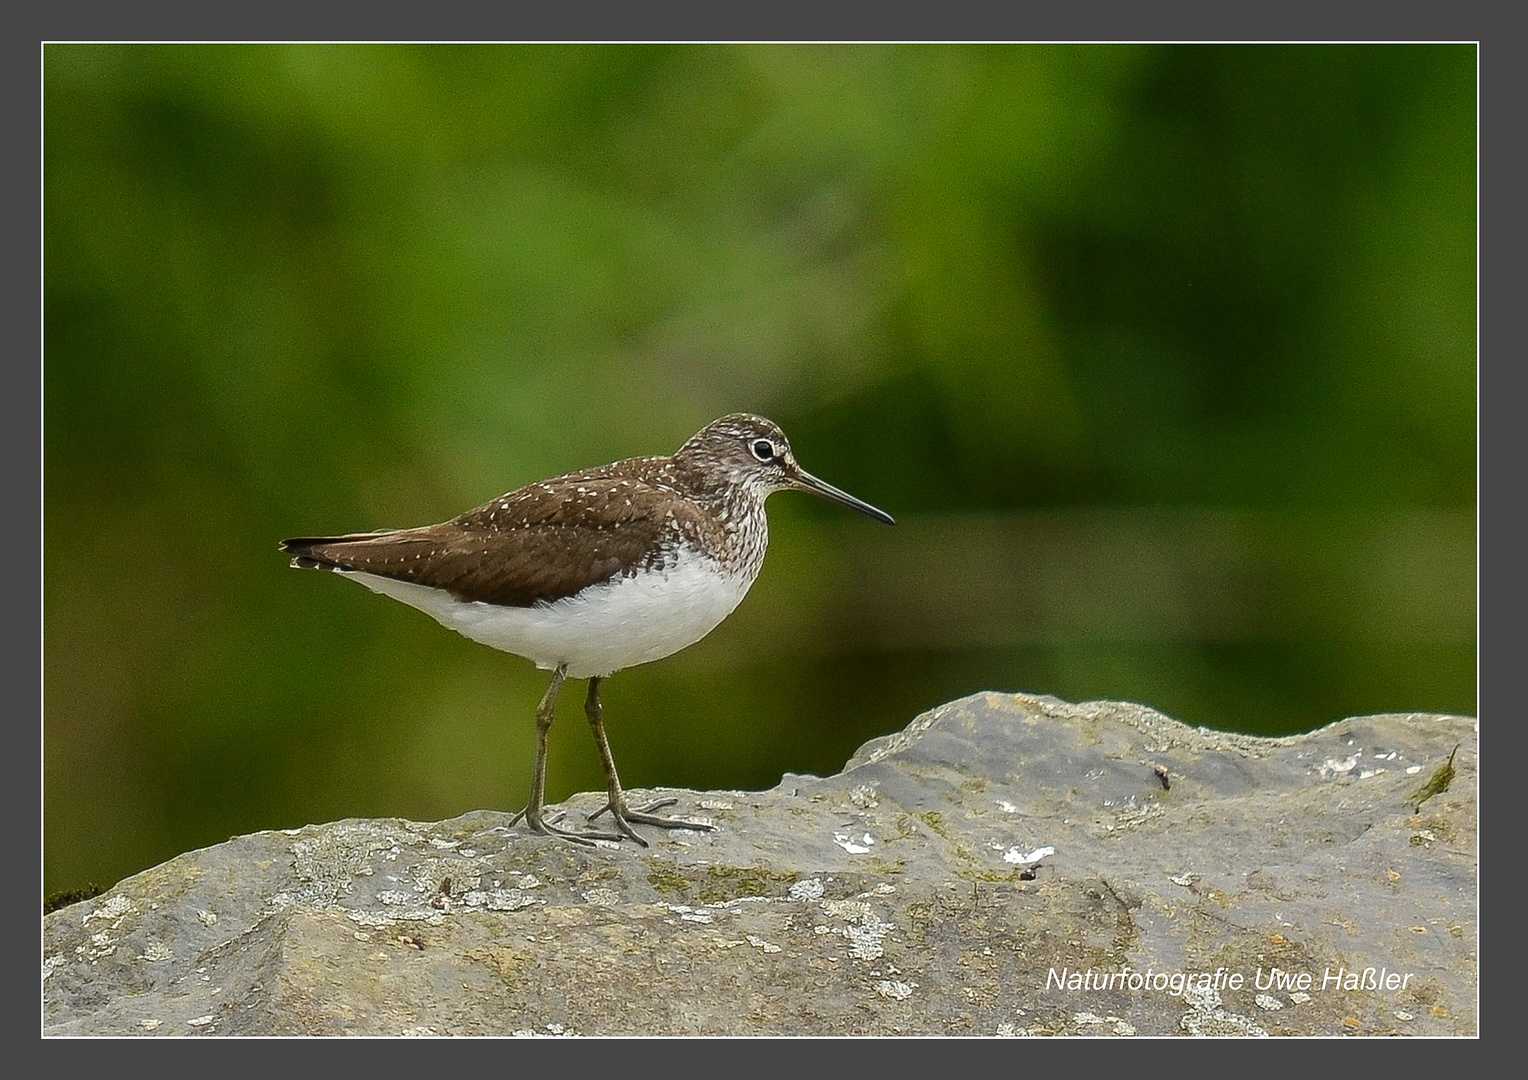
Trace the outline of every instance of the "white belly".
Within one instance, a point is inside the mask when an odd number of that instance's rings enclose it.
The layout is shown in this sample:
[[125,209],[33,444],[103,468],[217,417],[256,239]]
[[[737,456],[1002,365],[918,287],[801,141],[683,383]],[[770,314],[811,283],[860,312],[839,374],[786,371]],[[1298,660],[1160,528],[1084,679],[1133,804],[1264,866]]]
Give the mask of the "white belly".
[[671,569],[612,579],[567,598],[526,607],[509,607],[457,600],[442,591],[357,571],[334,571],[375,591],[411,605],[472,640],[528,659],[548,671],[566,663],[568,677],[577,679],[600,676],[665,657],[703,638],[735,609],[752,584],[753,575],[723,576],[712,559],[686,552]]

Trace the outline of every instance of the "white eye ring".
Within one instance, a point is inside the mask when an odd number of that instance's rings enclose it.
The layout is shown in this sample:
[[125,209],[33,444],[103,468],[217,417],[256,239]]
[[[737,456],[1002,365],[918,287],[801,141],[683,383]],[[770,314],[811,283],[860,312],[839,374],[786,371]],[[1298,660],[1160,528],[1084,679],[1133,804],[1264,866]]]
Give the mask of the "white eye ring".
[[755,458],[761,462],[769,462],[775,459],[778,455],[776,448],[769,440],[761,438],[753,441],[750,445],[750,449]]

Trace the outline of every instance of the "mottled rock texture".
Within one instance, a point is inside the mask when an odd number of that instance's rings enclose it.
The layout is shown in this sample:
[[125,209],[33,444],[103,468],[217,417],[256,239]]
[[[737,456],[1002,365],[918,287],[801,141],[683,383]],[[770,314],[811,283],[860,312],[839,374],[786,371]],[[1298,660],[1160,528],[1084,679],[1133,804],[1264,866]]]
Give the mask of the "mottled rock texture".
[[[1304,736],[1268,740],[1192,728],[1138,705],[984,693],[930,710],[900,733],[870,742],[833,778],[788,775],[769,792],[675,792],[678,813],[717,824],[716,832],[644,830],[653,845],[581,847],[529,834],[496,811],[435,823],[356,820],[246,836],[174,859],[44,918],[43,1019],[45,1034],[964,1034],[1474,1034],[1476,1027],[1476,721],[1421,713],[1351,718]],[[604,800],[581,794],[564,805],[574,824]]]

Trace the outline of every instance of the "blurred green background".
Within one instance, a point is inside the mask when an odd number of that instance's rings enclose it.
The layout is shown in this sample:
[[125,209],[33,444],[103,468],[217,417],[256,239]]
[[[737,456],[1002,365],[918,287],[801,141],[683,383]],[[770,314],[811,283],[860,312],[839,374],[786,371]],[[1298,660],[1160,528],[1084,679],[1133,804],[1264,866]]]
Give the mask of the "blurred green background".
[[[44,48],[44,891],[103,883],[237,833],[356,816],[438,817],[524,805],[543,672],[449,633],[418,612],[338,579],[288,570],[280,537],[433,523],[538,478],[627,456],[669,452],[716,415],[750,409],[781,422],[807,469],[898,516],[894,530],[801,494],[771,500],[772,545],[762,577],[737,613],[701,644],[611,680],[604,698],[612,742],[628,786],[771,787],[783,772],[835,772],[858,744],[945,700],[986,688],[1141,701],[1195,724],[1279,735],[1374,711],[1476,711],[1475,48],[1459,47],[49,47]],[[603,786],[575,687],[552,737],[551,798]]]

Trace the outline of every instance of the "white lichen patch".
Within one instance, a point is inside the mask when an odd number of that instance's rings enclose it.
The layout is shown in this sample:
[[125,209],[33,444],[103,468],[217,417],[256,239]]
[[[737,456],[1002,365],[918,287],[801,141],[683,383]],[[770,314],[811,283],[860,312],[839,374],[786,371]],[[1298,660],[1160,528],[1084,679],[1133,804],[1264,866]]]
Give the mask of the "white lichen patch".
[[[333,899],[349,891],[355,878],[373,875],[376,871],[374,863],[379,858],[396,858],[400,852],[399,839],[390,832],[369,824],[345,823],[310,838],[299,839],[291,846],[294,874],[309,887],[305,891],[316,899]],[[403,838],[404,842],[415,843],[421,838],[411,834]]]
[[1180,1027],[1190,1035],[1207,1037],[1222,1036],[1267,1036],[1267,1032],[1249,1018],[1229,1012],[1221,1007],[1221,998],[1217,990],[1210,987],[1191,987],[1183,992],[1183,1000],[1193,1008],[1179,1020]]
[[1110,1033],[1120,1036],[1132,1036],[1136,1034],[1136,1030],[1133,1024],[1115,1015],[1102,1016],[1085,1011],[1073,1014],[1073,1023],[1080,1027],[1109,1026]]
[[215,1018],[212,1014],[208,1014],[186,1020],[186,1024],[192,1027],[204,1027],[213,1023]]
[[128,897],[121,894],[117,894],[109,897],[83,917],[82,925],[87,925],[92,919],[96,919],[118,923],[128,915],[136,912],[136,908]]
[[858,785],[850,790],[848,796],[851,803],[856,807],[862,810],[867,810],[879,806],[876,788],[870,785]]
[[153,941],[144,948],[138,959],[142,961],[153,962],[163,962],[174,958],[174,953],[167,945],[159,941]]
[[1264,993],[1258,993],[1254,1000],[1256,1005],[1266,1011],[1274,1011],[1281,1010],[1284,1006],[1283,1002],[1275,996]]
[[66,959],[63,954],[59,953],[44,959],[42,967],[42,978],[47,979],[53,972],[58,967],[64,963]]
[[782,951],[781,947],[775,944],[769,942],[755,935],[745,935],[747,943],[752,946],[761,950],[766,953],[777,953]]
[[882,941],[892,929],[891,925],[882,922],[872,913],[861,925],[847,925],[842,932],[850,944],[850,956],[855,959],[864,960],[872,960],[880,958],[884,953]]
[[601,886],[584,891],[581,895],[586,902],[594,906],[613,907],[619,903],[621,897],[613,890]]
[[1302,991],[1297,991],[1290,994],[1291,1001],[1295,1004],[1303,1004],[1308,1002],[1313,999],[1311,995]]
[[493,911],[512,911],[535,904],[545,902],[524,895],[520,889],[493,889],[491,890],[475,890],[467,892],[460,897],[460,902],[469,907],[478,907]]
[[1187,1014],[1180,1019],[1180,1027],[1191,1035],[1203,1037],[1245,1036],[1266,1037],[1267,1032],[1250,1019],[1219,1009],[1211,1011],[1197,1011]]
[[1170,875],[1168,880],[1174,884],[1187,888],[1192,886],[1198,875],[1191,873],[1185,873],[1176,875]]
[[1182,994],[1183,1001],[1195,1009],[1201,1011],[1217,1008],[1223,1003],[1219,991],[1212,987],[1195,985],[1191,984]]
[[868,903],[861,900],[827,900],[822,902],[822,910],[831,918],[846,920],[846,926],[840,927],[819,925],[813,928],[815,935],[838,934],[847,939],[850,945],[850,956],[859,960],[872,960],[880,958],[884,953],[882,941],[895,926],[881,920],[871,909]]
[[893,1000],[904,1000],[911,995],[918,984],[901,981],[882,980],[876,983],[874,988],[880,996]]
[[140,1027],[146,1031],[153,1031],[158,1029],[163,1023],[163,1019],[153,1018],[140,1020]]
[[789,895],[792,900],[812,902],[820,900],[824,893],[824,884],[820,878],[809,878],[794,883],[790,886]]
[[83,954],[84,958],[94,962],[114,954],[117,947],[116,943],[108,931],[102,931],[91,935],[89,947],[81,946],[76,949],[77,954]]
[[[664,908],[672,913],[680,916],[681,920],[703,924],[709,924],[714,921],[713,912],[706,910],[698,910],[687,905],[679,904],[664,904]],[[718,909],[722,905],[716,905]]]
[[210,928],[216,925],[218,921],[218,915],[209,910],[200,909],[196,911],[196,916],[203,926]]
[[872,914],[868,903],[860,900],[826,900],[822,902],[822,910],[831,918],[841,918],[852,921],[861,921]]
[[1134,796],[1116,813],[1114,821],[1103,823],[1104,832],[1112,832],[1134,828],[1150,820],[1164,816],[1166,811],[1159,803],[1150,802],[1143,806],[1134,805]]
[[392,927],[400,921],[422,922],[432,925],[443,925],[445,917],[440,911],[426,907],[391,910],[386,914],[375,913],[359,910],[349,910],[344,913],[347,919],[360,925],[375,929]]
[[699,806],[704,809],[717,811],[734,809],[734,803],[725,800],[707,799],[700,801]]

